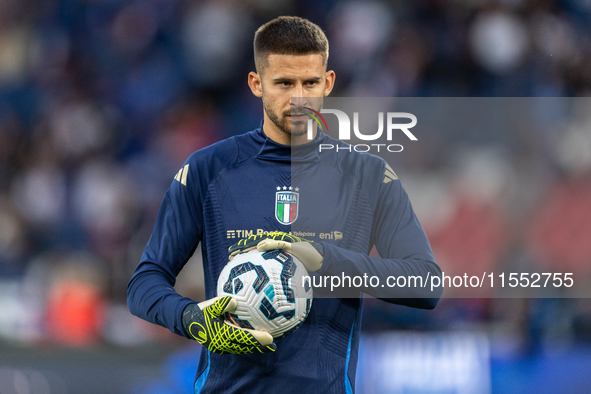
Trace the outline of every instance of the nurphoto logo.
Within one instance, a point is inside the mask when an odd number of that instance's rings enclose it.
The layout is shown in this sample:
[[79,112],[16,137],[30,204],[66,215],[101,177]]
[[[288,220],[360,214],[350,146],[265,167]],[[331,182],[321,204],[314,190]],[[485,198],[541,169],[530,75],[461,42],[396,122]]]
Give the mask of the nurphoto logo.
[[[335,109],[327,109],[323,108],[318,112],[308,107],[304,107],[310,117],[307,124],[307,139],[311,141],[314,137],[314,121],[318,124],[322,131],[328,131],[327,123],[322,114],[332,114],[337,117],[338,125],[338,139],[342,141],[347,141],[351,140],[351,129],[356,138],[363,141],[378,141],[383,140],[384,127],[386,131],[386,141],[391,142],[398,131],[401,132],[411,141],[418,141],[417,137],[409,130],[418,124],[416,116],[411,113],[403,112],[378,112],[378,130],[370,134],[362,133],[359,124],[359,112],[353,112],[353,127],[351,127],[351,121],[348,115],[343,111]],[[336,146],[332,144],[319,144],[319,153],[326,150],[368,152],[372,150],[378,152],[382,149],[392,152],[402,152],[403,146],[399,144],[373,143],[369,144],[359,144],[344,146]],[[411,122],[399,122],[403,119],[407,119]]]

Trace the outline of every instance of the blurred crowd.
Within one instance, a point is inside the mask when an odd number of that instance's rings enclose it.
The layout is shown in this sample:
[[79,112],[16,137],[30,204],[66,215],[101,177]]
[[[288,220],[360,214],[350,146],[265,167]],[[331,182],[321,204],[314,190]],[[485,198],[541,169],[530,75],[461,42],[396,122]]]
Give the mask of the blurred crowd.
[[[188,154],[213,142],[259,127],[263,106],[248,90],[246,74],[253,69],[252,38],[257,26],[279,15],[300,15],[322,26],[331,43],[329,65],[337,74],[334,96],[406,97],[585,97],[591,93],[591,2],[583,0],[316,1],[70,0],[0,0],[0,311],[0,337],[27,343],[54,341],[84,346],[101,340],[126,345],[148,340],[171,340],[163,331],[128,315],[124,291],[151,231],[163,194]],[[509,266],[532,267],[578,272],[577,277],[590,283],[591,259],[591,102],[580,101],[575,123],[559,125],[551,109],[543,109],[547,122],[517,136],[502,134],[491,144],[490,135],[476,130],[432,136],[441,148],[399,165],[400,174],[441,263],[480,264],[488,270]],[[364,319],[368,330],[399,328],[450,328],[488,324],[522,337],[525,344],[553,336],[590,339],[591,303],[586,299],[458,299],[442,301],[441,306],[428,314],[369,300]],[[184,285],[186,296],[199,295],[197,272]]]

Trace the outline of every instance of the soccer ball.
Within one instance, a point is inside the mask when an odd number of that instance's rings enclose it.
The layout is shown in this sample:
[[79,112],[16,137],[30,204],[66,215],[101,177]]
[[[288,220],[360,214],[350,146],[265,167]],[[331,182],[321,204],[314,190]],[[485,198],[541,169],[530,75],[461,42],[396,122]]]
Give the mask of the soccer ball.
[[313,297],[313,293],[308,272],[302,263],[293,256],[283,251],[275,250],[264,252],[260,252],[255,249],[247,253],[240,254],[233,258],[223,269],[218,279],[217,288],[217,296],[233,295],[237,301],[237,307],[235,311],[225,316],[229,323],[243,328],[254,329],[268,332],[275,338],[285,337],[297,329],[307,316],[311,307]]

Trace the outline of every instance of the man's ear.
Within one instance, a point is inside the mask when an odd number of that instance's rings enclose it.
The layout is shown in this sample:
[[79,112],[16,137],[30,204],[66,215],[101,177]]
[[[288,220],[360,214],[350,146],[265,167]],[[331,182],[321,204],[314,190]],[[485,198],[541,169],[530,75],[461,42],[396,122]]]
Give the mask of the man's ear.
[[326,72],[325,84],[324,95],[325,97],[329,95],[332,90],[333,89],[336,76],[335,72],[332,70],[330,70]]
[[253,94],[257,97],[261,98],[263,94],[262,89],[262,83],[261,76],[258,74],[254,72],[250,72],[248,76],[248,84]]

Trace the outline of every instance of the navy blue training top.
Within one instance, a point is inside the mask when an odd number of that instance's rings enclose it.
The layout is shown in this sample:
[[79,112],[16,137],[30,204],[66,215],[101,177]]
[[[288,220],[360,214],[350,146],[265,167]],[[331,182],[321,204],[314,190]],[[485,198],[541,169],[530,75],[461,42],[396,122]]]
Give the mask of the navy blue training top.
[[[281,145],[268,138],[260,128],[250,132],[224,140],[193,153],[177,174],[164,196],[152,234],[128,287],[128,307],[134,315],[167,328],[174,333],[185,336],[181,315],[187,305],[195,301],[181,296],[173,288],[177,276],[200,242],[202,247],[206,297],[215,297],[218,276],[228,260],[227,249],[241,238],[265,231],[285,231],[324,244],[324,262],[317,276],[378,276],[381,285],[362,288],[363,292],[390,302],[420,308],[434,308],[441,295],[440,288],[431,293],[429,286],[383,287],[388,276],[414,276],[428,281],[428,276],[441,275],[424,232],[414,213],[407,195],[397,177],[384,160],[376,156],[347,149],[348,145],[319,132],[314,141],[295,147]],[[347,292],[343,298],[317,297],[326,289],[314,289],[315,296],[309,315],[300,328],[286,338],[276,340],[277,352],[268,354],[220,355],[202,349],[195,384],[195,393],[350,393],[354,392],[361,317],[361,296]],[[382,258],[367,256],[374,245]],[[342,149],[327,149],[331,145]]]

